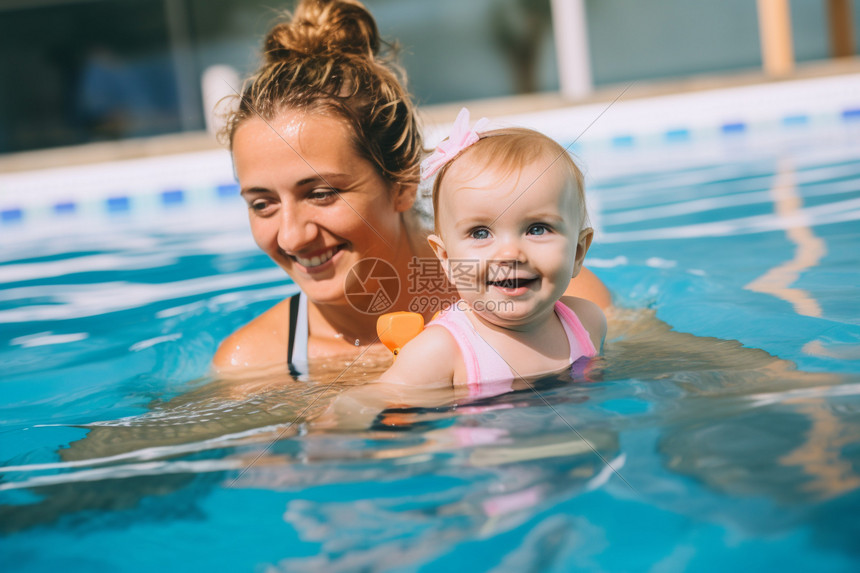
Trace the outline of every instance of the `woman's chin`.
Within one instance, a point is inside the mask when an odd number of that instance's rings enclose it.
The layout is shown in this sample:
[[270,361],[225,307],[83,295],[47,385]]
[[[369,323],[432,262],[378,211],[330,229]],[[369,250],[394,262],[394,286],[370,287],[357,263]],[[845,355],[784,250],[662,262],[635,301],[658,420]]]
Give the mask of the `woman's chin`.
[[321,293],[317,292],[307,293],[302,289],[303,294],[305,294],[308,300],[318,307],[340,307],[344,309],[351,309],[355,308],[344,296],[343,292],[341,291],[337,293]]
[[339,301],[345,302],[344,287],[344,277],[339,277],[334,273],[327,279],[316,280],[303,276],[298,273],[290,273],[290,277],[308,299],[316,304],[333,304]]

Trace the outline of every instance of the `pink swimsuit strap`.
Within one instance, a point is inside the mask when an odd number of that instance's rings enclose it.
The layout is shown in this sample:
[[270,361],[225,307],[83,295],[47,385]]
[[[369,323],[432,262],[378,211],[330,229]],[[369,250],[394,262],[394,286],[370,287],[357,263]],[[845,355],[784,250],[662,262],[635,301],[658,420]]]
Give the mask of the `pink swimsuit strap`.
[[[444,327],[455,339],[465,363],[470,396],[485,396],[485,390],[490,390],[486,383],[491,382],[492,391],[491,396],[509,390],[514,378],[514,374],[506,362],[495,349],[478,334],[465,312],[459,308],[466,303],[459,301],[428,325]],[[561,322],[567,336],[570,348],[570,364],[584,356],[591,357],[597,353],[588,333],[577,316],[569,307],[558,301],[554,308]],[[504,387],[501,392],[497,390]]]
[[554,308],[556,313],[561,320],[562,325],[567,335],[571,351],[570,360],[572,364],[582,357],[592,357],[596,355],[597,351],[588,332],[582,324],[575,312],[566,305],[559,301],[557,301]]

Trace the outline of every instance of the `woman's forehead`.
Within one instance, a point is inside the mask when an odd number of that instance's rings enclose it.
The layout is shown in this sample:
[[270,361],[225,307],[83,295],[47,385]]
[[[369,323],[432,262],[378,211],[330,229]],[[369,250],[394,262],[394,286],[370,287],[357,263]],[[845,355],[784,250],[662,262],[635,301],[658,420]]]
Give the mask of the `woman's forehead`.
[[262,146],[268,147],[270,152],[296,155],[310,162],[311,158],[331,160],[353,161],[359,154],[355,148],[350,127],[344,120],[330,116],[297,112],[281,114],[271,120],[265,120],[259,117],[250,119],[237,129],[234,139],[233,150],[235,155],[248,151],[259,153]]
[[358,153],[355,148],[350,129],[343,120],[324,115],[295,113],[281,115],[270,122],[257,118],[251,118],[237,130],[234,139],[233,154],[236,173],[242,187],[255,187],[273,189],[291,187],[312,179],[328,181],[334,186],[345,186],[378,179],[378,174],[372,163]]

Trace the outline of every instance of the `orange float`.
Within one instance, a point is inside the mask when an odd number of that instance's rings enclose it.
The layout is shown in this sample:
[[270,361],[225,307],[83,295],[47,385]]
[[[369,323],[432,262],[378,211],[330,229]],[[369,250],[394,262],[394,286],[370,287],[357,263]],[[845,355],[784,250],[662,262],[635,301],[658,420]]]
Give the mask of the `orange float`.
[[419,313],[402,311],[400,312],[386,313],[378,318],[377,323],[377,331],[379,338],[387,348],[393,352],[395,357],[404,345],[420,333],[423,329],[425,324],[423,316]]

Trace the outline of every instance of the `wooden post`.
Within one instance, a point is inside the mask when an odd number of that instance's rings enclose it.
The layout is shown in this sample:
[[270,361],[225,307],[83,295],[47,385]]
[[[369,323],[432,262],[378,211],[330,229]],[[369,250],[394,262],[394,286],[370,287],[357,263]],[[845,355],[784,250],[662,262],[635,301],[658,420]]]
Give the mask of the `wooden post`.
[[758,15],[763,66],[766,75],[773,77],[779,77],[789,75],[794,71],[794,61],[789,0],[757,0]]
[[851,4],[851,0],[828,0],[827,4],[828,12],[830,45],[831,47],[831,56],[835,58],[852,56],[855,51],[853,33],[853,24]]

